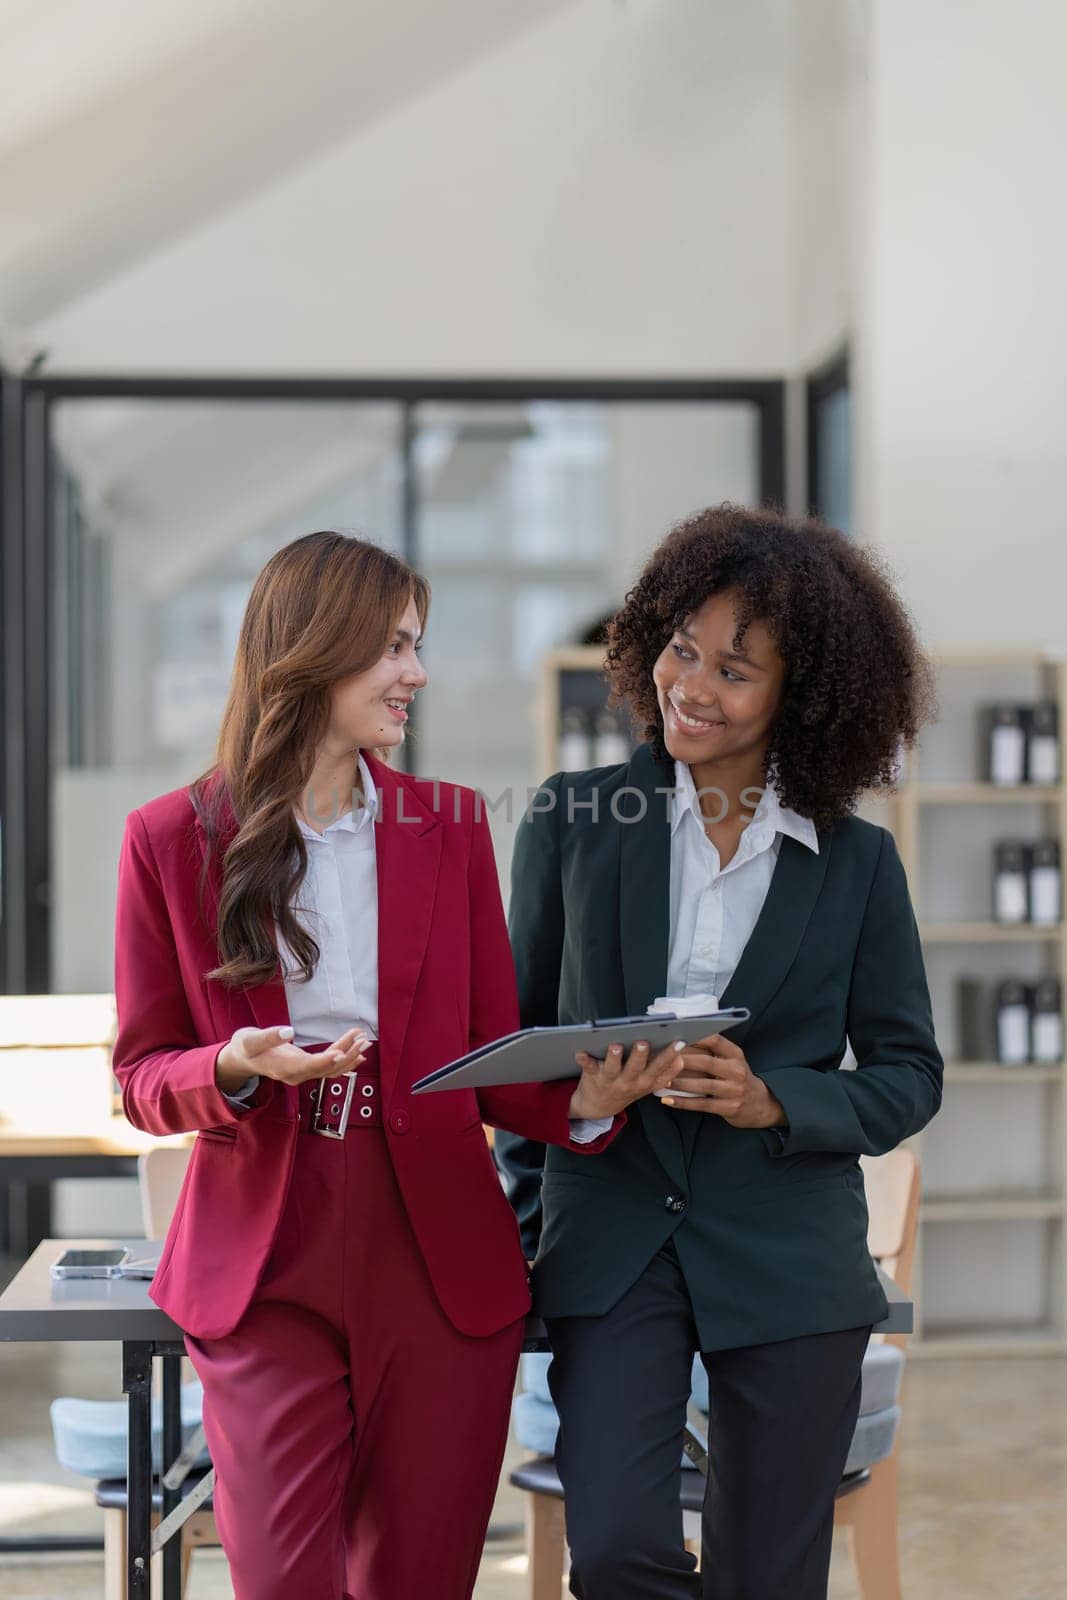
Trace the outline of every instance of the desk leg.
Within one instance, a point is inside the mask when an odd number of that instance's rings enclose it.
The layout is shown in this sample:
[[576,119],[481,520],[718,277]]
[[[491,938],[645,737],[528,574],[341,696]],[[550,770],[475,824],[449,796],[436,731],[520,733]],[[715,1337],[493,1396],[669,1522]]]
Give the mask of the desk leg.
[[6,1232],[8,1253],[21,1262],[27,1259],[43,1238],[52,1237],[52,1195],[50,1182],[15,1180],[7,1184]]
[[[177,1355],[163,1355],[162,1360],[162,1456],[164,1472],[168,1472],[182,1449],[181,1408],[181,1357]],[[162,1550],[162,1578],[163,1600],[181,1600],[182,1529],[180,1527],[167,1541]],[[165,1519],[181,1499],[181,1489],[169,1489],[164,1481],[162,1488],[161,1517]]]
[[152,1345],[140,1342],[122,1342],[123,1388],[128,1397],[127,1516],[127,1580],[128,1600],[151,1600],[151,1575],[150,1571],[152,1476],[151,1417]]

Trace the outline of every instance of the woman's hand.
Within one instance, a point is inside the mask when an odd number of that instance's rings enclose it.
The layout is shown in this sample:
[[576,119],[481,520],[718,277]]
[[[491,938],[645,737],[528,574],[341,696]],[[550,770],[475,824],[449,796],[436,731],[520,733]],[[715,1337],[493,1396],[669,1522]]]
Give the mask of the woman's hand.
[[752,1072],[742,1048],[719,1034],[698,1041],[684,1052],[682,1069],[671,1086],[697,1098],[663,1096],[663,1103],[676,1108],[719,1115],[732,1127],[757,1129],[788,1126],[784,1109],[763,1080]]
[[571,1101],[569,1114],[572,1118],[597,1119],[616,1116],[636,1100],[659,1088],[670,1086],[682,1068],[684,1044],[678,1041],[652,1056],[647,1042],[643,1041],[634,1045],[624,1060],[622,1045],[611,1045],[603,1061],[579,1051],[574,1058],[583,1075]]
[[216,1058],[215,1081],[223,1093],[232,1093],[255,1075],[294,1085],[333,1074],[355,1070],[363,1058],[368,1041],[359,1029],[350,1029],[323,1052],[308,1052],[290,1042],[294,1036],[292,1027],[283,1026],[264,1029],[245,1027],[238,1029]]

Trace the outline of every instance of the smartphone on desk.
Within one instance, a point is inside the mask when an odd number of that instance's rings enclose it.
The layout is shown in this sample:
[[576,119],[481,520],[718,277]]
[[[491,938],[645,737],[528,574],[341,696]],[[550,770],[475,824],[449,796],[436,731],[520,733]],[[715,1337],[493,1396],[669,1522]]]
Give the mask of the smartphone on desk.
[[53,1279],[78,1279],[111,1278],[120,1276],[124,1265],[129,1260],[130,1252],[126,1247],[110,1247],[83,1249],[65,1249],[51,1265],[50,1274]]

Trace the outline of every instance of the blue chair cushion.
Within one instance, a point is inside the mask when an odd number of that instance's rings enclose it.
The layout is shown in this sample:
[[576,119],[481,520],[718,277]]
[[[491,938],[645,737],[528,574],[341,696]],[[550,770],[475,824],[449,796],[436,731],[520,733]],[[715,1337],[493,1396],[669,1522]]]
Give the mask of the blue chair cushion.
[[868,1347],[862,1366],[862,1389],[860,1411],[861,1417],[884,1411],[896,1406],[898,1402],[904,1365],[904,1352],[891,1344],[873,1344]]
[[892,1453],[901,1418],[900,1406],[892,1406],[884,1410],[863,1415],[858,1418],[846,1463],[845,1473],[849,1474],[872,1466],[885,1459]]
[[[56,1457],[62,1466],[73,1473],[93,1479],[125,1478],[127,1467],[128,1412],[126,1401],[93,1401],[61,1396],[53,1401],[50,1410]],[[199,1381],[182,1385],[181,1400],[183,1443],[188,1441],[201,1423],[203,1391]],[[161,1403],[157,1398],[152,1405],[152,1443],[155,1466],[159,1470],[162,1451],[162,1426]],[[197,1467],[210,1466],[210,1458],[205,1449],[197,1459]]]
[[[904,1359],[902,1350],[890,1344],[869,1345],[863,1364],[860,1413],[845,1470],[850,1473],[873,1465],[891,1455],[901,1416],[898,1400]],[[512,1417],[515,1437],[522,1446],[541,1456],[553,1456],[558,1432],[558,1418],[548,1386],[548,1371],[552,1358],[550,1353],[532,1353],[522,1356],[521,1373],[523,1389],[514,1399]],[[699,1356],[694,1360],[692,1378],[692,1404],[706,1416],[708,1409],[708,1378]],[[683,1464],[690,1467],[687,1457]]]
[[520,1377],[523,1393],[531,1395],[537,1399],[551,1404],[551,1396],[548,1384],[548,1372],[552,1359],[551,1352],[523,1353],[520,1363]]

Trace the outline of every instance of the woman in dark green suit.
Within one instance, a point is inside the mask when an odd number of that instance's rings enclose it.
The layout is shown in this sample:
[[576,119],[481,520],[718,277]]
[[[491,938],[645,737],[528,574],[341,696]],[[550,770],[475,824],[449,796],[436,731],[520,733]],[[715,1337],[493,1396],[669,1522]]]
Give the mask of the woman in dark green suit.
[[[870,1330],[887,1309],[866,1245],[867,1214],[858,1155],[884,1153],[923,1127],[939,1108],[942,1075],[918,935],[902,868],[890,835],[851,814],[864,791],[887,788],[931,706],[928,668],[892,585],[868,553],[823,525],[725,506],[700,513],[671,531],[609,627],[608,677],[645,727],[646,741],[626,765],[556,775],[544,784],[521,827],[513,864],[511,929],[524,1026],[644,1012],[657,997],[709,997],[750,1010],[749,1022],[686,1052],[684,1070],[664,1096],[638,1100],[617,1140],[593,1161],[503,1135],[496,1145],[534,1266],[535,1303],[548,1322],[555,1357],[549,1377],[561,1420],[557,1459],[566,1494],[572,1593],[588,1600],[825,1600],[835,1493],[858,1414],[861,1364]],[[710,1464],[701,1577],[682,1544],[679,1447],[696,1351],[710,1373]]]

